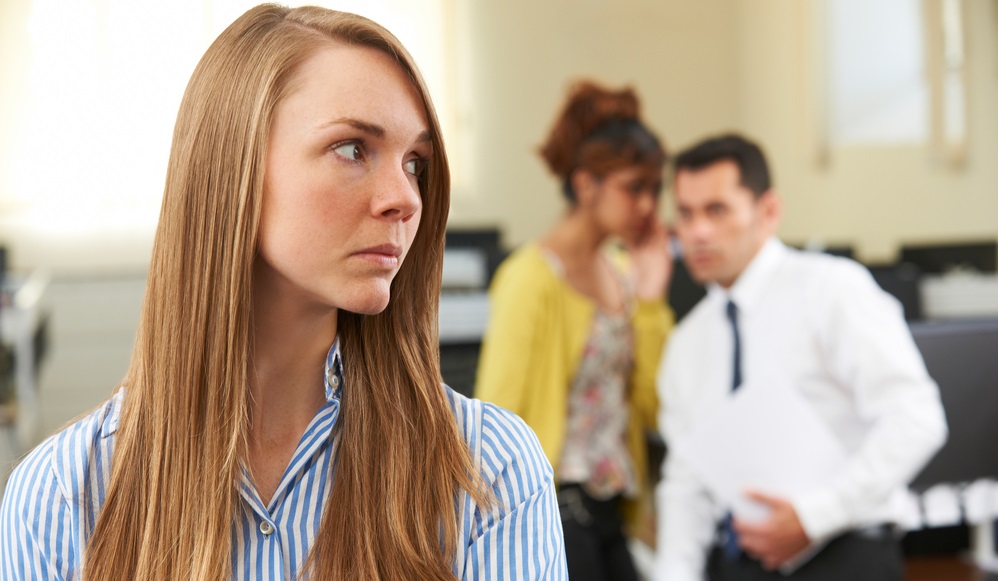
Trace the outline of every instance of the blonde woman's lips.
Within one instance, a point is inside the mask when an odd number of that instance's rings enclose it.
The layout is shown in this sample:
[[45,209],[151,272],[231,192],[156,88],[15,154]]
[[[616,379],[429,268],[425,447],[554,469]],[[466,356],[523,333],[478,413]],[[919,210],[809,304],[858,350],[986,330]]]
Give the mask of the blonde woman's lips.
[[393,269],[398,267],[402,254],[402,250],[401,246],[390,244],[383,244],[362,249],[354,253],[353,256],[377,266],[389,269]]

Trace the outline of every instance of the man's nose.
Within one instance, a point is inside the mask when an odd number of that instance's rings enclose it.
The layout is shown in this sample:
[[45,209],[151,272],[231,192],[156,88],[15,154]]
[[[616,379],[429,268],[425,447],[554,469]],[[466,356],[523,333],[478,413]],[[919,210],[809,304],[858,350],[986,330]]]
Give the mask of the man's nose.
[[638,198],[637,209],[641,217],[646,217],[652,214],[656,210],[658,201],[653,191],[646,191]]
[[686,232],[686,234],[690,239],[700,241],[710,239],[714,230],[713,226],[709,220],[702,216],[692,216],[681,222],[682,227]]

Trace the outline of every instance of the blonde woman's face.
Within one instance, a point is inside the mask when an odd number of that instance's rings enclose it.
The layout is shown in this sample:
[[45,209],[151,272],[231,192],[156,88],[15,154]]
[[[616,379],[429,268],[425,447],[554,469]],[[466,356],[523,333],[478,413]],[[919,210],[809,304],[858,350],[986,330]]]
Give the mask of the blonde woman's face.
[[379,313],[388,305],[390,285],[411,246],[419,224],[422,205],[417,179],[433,152],[428,126],[418,91],[395,62],[378,50],[329,44],[302,64],[294,91],[277,106],[269,141],[258,252],[257,287],[324,306],[365,314]]

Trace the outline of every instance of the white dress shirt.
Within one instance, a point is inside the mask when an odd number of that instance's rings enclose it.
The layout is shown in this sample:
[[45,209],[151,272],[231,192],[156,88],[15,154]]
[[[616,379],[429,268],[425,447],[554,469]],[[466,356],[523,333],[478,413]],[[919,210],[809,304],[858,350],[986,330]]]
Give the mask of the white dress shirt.
[[[929,376],[895,299],[880,289],[865,268],[851,260],[790,249],[774,238],[766,243],[730,290],[711,285],[707,295],[673,332],[657,379],[662,406],[659,425],[669,446],[677,442],[732,393],[733,333],[725,309],[729,298],[738,306],[743,379],[747,382],[777,374],[798,389],[841,442],[849,455],[848,468],[821,488],[791,500],[807,536],[816,544],[852,528],[895,522],[904,487],[943,444],[947,430],[937,386]],[[666,459],[657,493],[659,515],[657,577],[658,581],[698,581],[704,578],[705,559],[714,541],[717,523],[728,509],[711,498],[690,466],[672,453]]]

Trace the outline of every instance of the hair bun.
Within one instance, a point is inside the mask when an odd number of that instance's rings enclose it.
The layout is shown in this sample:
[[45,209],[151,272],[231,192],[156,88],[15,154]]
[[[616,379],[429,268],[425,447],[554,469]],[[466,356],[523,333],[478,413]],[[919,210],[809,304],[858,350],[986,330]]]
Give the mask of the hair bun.
[[546,140],[540,149],[540,153],[551,171],[557,175],[564,177],[572,170],[575,163],[576,153],[585,139],[598,127],[612,120],[639,120],[640,105],[635,92],[629,87],[616,91],[610,90],[587,79],[574,83],[569,90],[566,102]]

